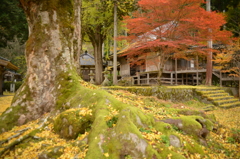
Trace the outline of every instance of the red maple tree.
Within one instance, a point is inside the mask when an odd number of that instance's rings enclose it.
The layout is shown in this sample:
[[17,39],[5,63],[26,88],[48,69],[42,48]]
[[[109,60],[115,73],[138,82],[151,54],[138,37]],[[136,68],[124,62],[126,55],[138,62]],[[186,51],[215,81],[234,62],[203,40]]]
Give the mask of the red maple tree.
[[206,41],[211,38],[215,42],[222,42],[230,38],[231,33],[220,29],[226,22],[222,14],[215,12],[208,12],[200,6],[204,4],[204,0],[140,0],[138,3],[140,8],[130,16],[124,18],[129,32],[127,38],[131,44],[124,52],[123,56],[126,56],[131,59],[134,59],[134,57],[145,56],[150,53],[155,53],[159,60],[158,65],[159,70],[158,77],[161,77],[163,66],[170,57],[177,58],[184,58],[187,49],[191,48],[191,52],[206,53],[207,49],[201,46],[206,46]]

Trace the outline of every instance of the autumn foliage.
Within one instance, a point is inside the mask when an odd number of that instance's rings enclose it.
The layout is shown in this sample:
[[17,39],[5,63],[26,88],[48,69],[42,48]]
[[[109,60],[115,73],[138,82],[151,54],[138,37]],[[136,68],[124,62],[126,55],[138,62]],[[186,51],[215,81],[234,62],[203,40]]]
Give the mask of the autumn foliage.
[[210,38],[216,43],[226,42],[229,38],[231,33],[220,28],[226,23],[223,15],[216,12],[207,12],[202,6],[205,2],[202,0],[179,0],[175,1],[167,0],[141,0],[138,2],[140,9],[132,14],[132,16],[126,17],[125,21],[129,30],[127,39],[132,43],[124,53],[130,58],[136,57],[136,55],[144,55],[150,52],[157,52],[161,60],[158,62],[163,65],[169,57],[173,55],[177,58],[183,57],[187,49],[191,48],[192,52],[196,51],[204,54],[207,49],[203,49],[206,45],[206,41]]

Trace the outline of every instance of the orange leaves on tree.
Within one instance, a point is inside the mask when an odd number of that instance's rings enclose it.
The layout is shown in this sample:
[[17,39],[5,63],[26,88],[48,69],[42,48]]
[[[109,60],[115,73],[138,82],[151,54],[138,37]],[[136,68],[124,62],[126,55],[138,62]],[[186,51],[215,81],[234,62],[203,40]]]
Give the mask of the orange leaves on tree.
[[[160,57],[165,60],[158,61],[163,63],[174,53],[182,52],[192,46],[203,46],[203,41],[207,41],[210,37],[212,40],[219,41],[228,40],[231,34],[230,32],[221,30],[220,27],[226,23],[224,15],[219,13],[213,12],[208,12],[200,6],[205,1],[201,0],[179,0],[175,1],[167,0],[141,0],[138,2],[140,9],[133,13],[132,17],[126,17],[125,20],[126,21],[129,35],[127,38],[130,42],[134,42],[134,45],[131,45],[126,51],[126,55],[129,57],[145,54],[149,52],[158,52]],[[199,51],[198,47],[192,47],[191,50]],[[177,58],[181,57],[179,53]],[[204,49],[202,47],[201,51]]]

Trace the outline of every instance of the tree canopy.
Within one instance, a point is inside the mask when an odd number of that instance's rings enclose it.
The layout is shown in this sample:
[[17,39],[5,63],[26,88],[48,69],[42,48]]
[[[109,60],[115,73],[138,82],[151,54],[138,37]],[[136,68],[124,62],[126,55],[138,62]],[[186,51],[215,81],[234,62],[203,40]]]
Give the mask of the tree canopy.
[[240,33],[239,24],[240,26],[239,14],[240,16],[240,1],[236,0],[223,0],[219,2],[218,0],[213,0],[212,2],[213,6],[212,9],[215,10],[222,12],[224,11],[226,12],[226,16],[227,24],[225,25],[226,29],[232,32],[235,37],[239,37]]
[[133,17],[127,17],[125,20],[127,24],[127,28],[129,29],[129,36],[126,38],[131,42],[135,42],[126,52],[127,57],[133,57],[137,55],[145,55],[150,52],[156,52],[161,60],[158,64],[163,65],[159,68],[162,68],[166,60],[172,56],[176,58],[183,56],[190,47],[192,52],[197,51],[204,54],[204,50],[202,46],[206,46],[206,41],[210,38],[214,41],[218,43],[227,40],[231,34],[227,31],[219,29],[220,27],[226,23],[224,15],[214,12],[208,12],[201,7],[202,0],[180,0],[176,1],[164,0],[154,0],[150,1],[146,0],[140,0],[138,3],[141,9],[133,13]]
[[118,1],[106,0],[105,1],[101,0],[87,1],[89,0],[83,0],[83,5],[82,3],[83,10],[82,29],[83,35],[87,35],[89,38],[94,48],[95,65],[96,71],[96,83],[99,84],[102,82],[102,76],[103,68],[102,70],[103,65],[102,60],[102,45],[107,35],[112,35],[113,37],[113,32],[111,33],[113,26],[114,3],[116,2],[118,6],[118,19],[122,19],[124,15],[126,15],[134,9],[135,9],[135,0],[122,0]]

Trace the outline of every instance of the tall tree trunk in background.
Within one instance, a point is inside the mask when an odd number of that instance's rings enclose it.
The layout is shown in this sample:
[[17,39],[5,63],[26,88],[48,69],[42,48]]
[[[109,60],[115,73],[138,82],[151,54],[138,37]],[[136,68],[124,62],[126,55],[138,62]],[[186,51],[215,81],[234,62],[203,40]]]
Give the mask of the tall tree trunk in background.
[[0,95],[3,95],[3,86],[4,80],[3,82],[4,78],[3,80],[3,74],[4,70],[3,66],[0,66]]
[[94,48],[94,52],[95,68],[95,81],[97,85],[101,84],[103,80],[103,76],[102,71],[103,73],[103,68],[102,51],[102,45],[104,40],[104,36],[100,33],[101,31],[101,26],[97,27],[96,26],[96,30],[88,30],[88,35]]
[[237,63],[238,69],[238,81],[239,79],[238,88],[238,96],[240,100],[240,62]]
[[[212,51],[210,50],[207,55],[207,59],[206,74],[206,83],[204,84],[211,86],[212,84],[212,68],[213,70],[212,63]],[[211,12],[211,4],[210,0],[206,0],[206,10],[210,12]],[[212,42],[211,38],[208,41],[208,48],[211,49],[212,49]],[[211,34],[211,30],[209,28],[209,34]],[[208,36],[210,37],[212,36]]]
[[117,78],[117,39],[116,41],[117,35],[117,1],[114,1],[114,47],[113,62],[113,84],[116,85],[117,85],[117,81],[118,83]]
[[82,1],[80,0],[74,0],[75,3],[74,8],[74,13],[75,17],[74,24],[75,31],[74,32],[74,58],[75,66],[77,70],[78,75],[81,75],[80,58],[81,50],[82,50],[81,41],[82,40],[81,37],[81,9]]
[[[10,118],[7,122],[14,125],[18,124],[19,125],[26,123],[27,121],[37,119],[43,114],[52,110],[56,107],[60,108],[66,106],[67,101],[63,101],[68,97],[62,97],[68,88],[73,80],[71,78],[73,74],[76,74],[76,67],[77,63],[75,61],[79,60],[77,56],[79,50],[77,49],[80,45],[81,40],[77,40],[80,36],[79,29],[75,30],[80,24],[80,19],[75,19],[75,17],[80,17],[74,15],[80,11],[80,6],[75,6],[80,4],[80,0],[68,1],[70,0],[58,0],[54,1],[44,0],[39,1],[31,0],[20,0],[21,3],[27,17],[29,28],[29,38],[26,44],[26,54],[27,66],[28,68],[25,80],[23,84],[18,90],[12,102],[12,107],[2,114],[0,121],[8,117],[9,115]],[[5,123],[6,126],[9,123]],[[13,111],[17,110],[17,112]]]
[[238,86],[238,96],[240,100],[240,75],[238,78],[239,81]]

